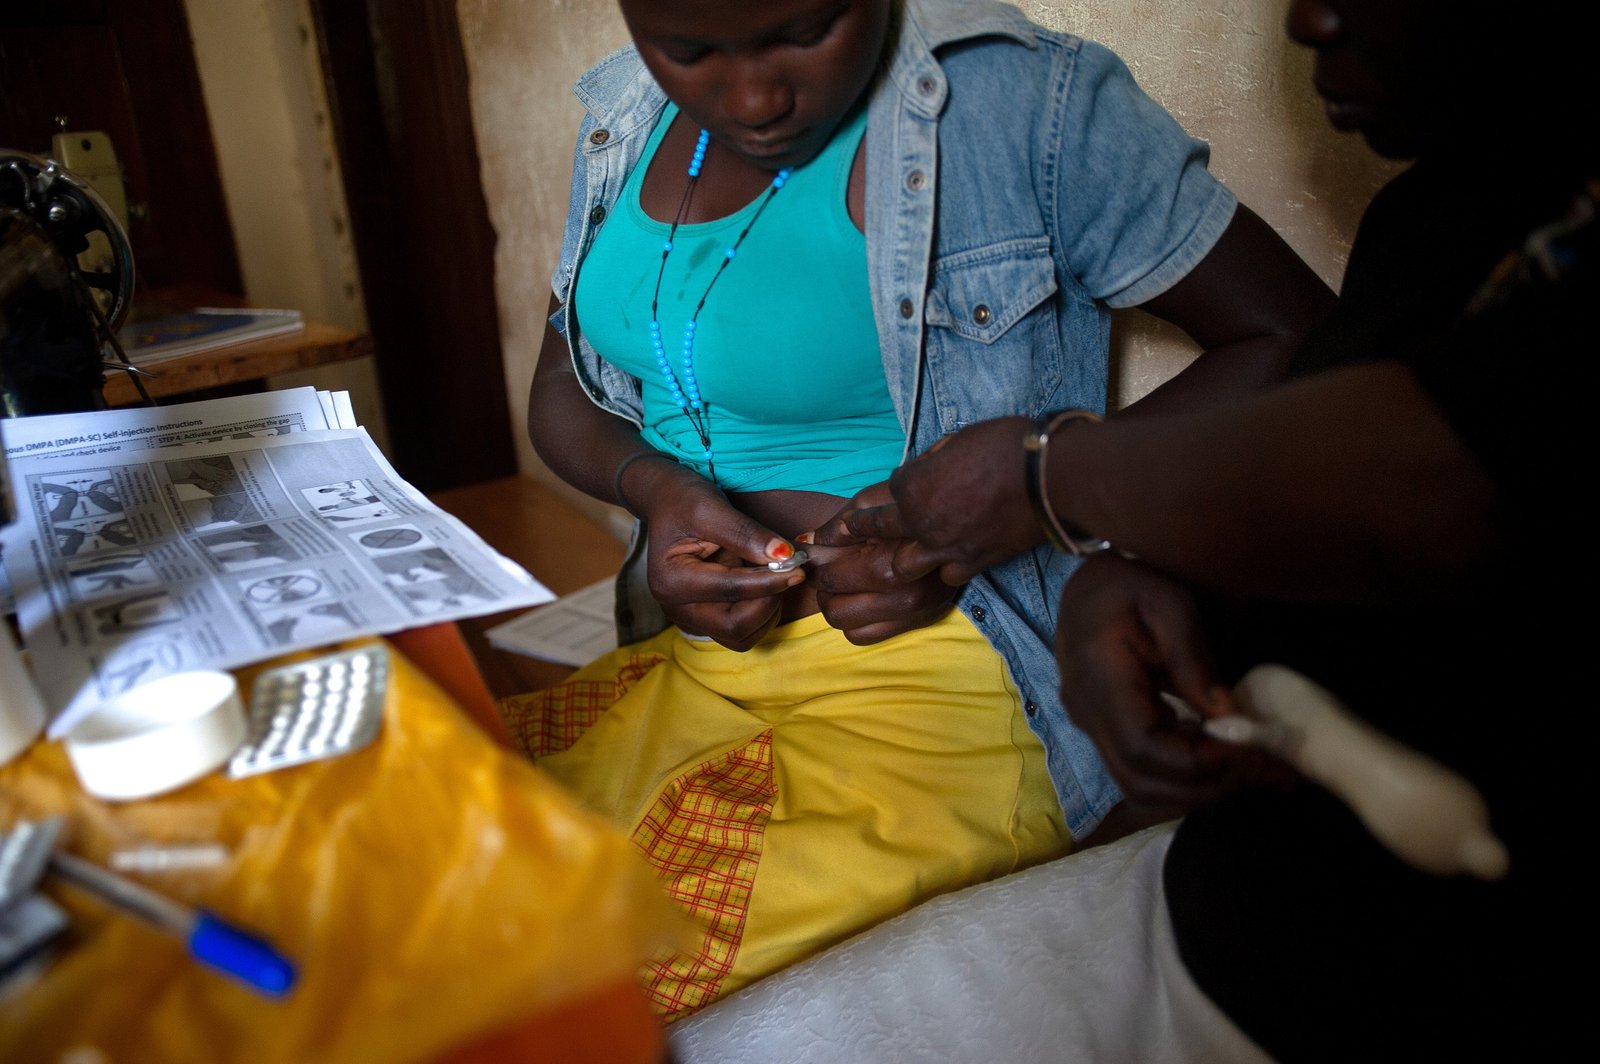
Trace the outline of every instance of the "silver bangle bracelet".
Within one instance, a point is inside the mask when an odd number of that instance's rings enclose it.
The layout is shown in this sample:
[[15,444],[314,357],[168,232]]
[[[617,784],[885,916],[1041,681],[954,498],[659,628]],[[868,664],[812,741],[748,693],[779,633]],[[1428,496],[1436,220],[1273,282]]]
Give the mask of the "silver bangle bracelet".
[[1103,419],[1091,410],[1069,409],[1042,417],[1024,441],[1028,467],[1026,471],[1027,484],[1036,515],[1047,537],[1056,548],[1078,556],[1093,554],[1112,548],[1109,540],[1093,537],[1063,523],[1050,504],[1047,471],[1048,446],[1052,437],[1066,427],[1079,422],[1100,423]]

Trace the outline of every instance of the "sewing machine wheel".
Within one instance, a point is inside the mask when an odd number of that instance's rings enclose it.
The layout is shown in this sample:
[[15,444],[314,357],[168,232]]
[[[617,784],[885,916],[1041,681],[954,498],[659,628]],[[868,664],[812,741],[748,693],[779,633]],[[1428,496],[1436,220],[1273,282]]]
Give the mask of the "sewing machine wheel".
[[23,152],[0,149],[0,207],[9,207],[32,217],[50,236],[60,253],[75,265],[109,331],[115,332],[128,313],[134,282],[133,260],[127,235],[111,210],[89,184],[53,161]]

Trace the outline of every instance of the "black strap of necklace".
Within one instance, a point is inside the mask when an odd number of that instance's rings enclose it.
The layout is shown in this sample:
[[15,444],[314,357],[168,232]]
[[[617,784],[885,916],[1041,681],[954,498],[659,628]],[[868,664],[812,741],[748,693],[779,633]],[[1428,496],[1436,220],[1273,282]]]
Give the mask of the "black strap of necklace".
[[[698,323],[698,317],[716,283],[736,255],[744,240],[766,209],[787,178],[787,171],[780,171],[755,211],[723,258],[698,301],[688,322],[691,329]],[[663,246],[651,303],[651,318],[654,328],[659,328],[659,294],[664,277],[665,265],[674,247],[677,230],[683,224],[699,179],[698,173],[692,170]],[[705,452],[709,479],[716,484],[716,479],[709,424],[711,403],[698,399],[699,409],[683,405],[680,410],[690,422]],[[676,388],[681,389],[676,372],[669,367],[665,369]]]

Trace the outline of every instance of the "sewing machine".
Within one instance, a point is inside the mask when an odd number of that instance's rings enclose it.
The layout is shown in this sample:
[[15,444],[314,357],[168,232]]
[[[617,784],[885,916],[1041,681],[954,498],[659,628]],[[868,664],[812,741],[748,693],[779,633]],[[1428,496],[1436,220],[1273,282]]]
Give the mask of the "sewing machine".
[[112,209],[87,182],[53,161],[25,153],[0,149],[0,415],[9,417],[96,409],[105,406],[101,396],[107,352],[116,353],[115,331],[126,317],[132,296],[134,269],[128,238]]

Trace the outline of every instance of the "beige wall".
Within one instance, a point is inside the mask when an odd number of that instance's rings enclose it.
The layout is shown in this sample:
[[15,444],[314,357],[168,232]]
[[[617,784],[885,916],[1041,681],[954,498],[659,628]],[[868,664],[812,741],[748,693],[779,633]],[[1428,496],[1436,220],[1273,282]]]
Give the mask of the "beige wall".
[[[332,141],[315,42],[305,0],[185,0],[195,52],[247,296],[253,305],[297,308],[311,318],[365,330],[366,318],[353,246],[348,230],[345,198]],[[269,382],[276,388],[305,385],[350,391],[358,416],[382,447],[385,436],[375,369],[368,358],[280,377]]]
[[[1020,6],[1042,24],[1102,41],[1123,55],[1147,91],[1213,146],[1213,168],[1331,283],[1339,278],[1359,211],[1388,172],[1354,141],[1329,131],[1309,87],[1310,58],[1284,40],[1281,24],[1286,0],[1205,0],[1181,5],[1164,0],[1023,0]],[[522,468],[536,472],[539,466],[521,431],[523,405],[542,334],[550,271],[558,254],[570,172],[572,141],[582,111],[570,93],[571,83],[588,65],[627,39],[613,0],[459,0],[486,193],[497,235],[497,281],[511,415],[517,422]],[[1118,397],[1129,402],[1182,367],[1194,352],[1184,337],[1135,312],[1118,320]]]
[[535,456],[525,430],[526,399],[544,329],[544,312],[550,297],[549,278],[557,260],[568,201],[573,145],[583,111],[570,90],[577,77],[598,59],[627,41],[627,35],[614,0],[458,0],[482,174],[491,222],[496,232],[496,285],[509,404],[520,469],[548,481],[577,505],[623,532],[624,524],[613,511],[574,491],[549,473]]

